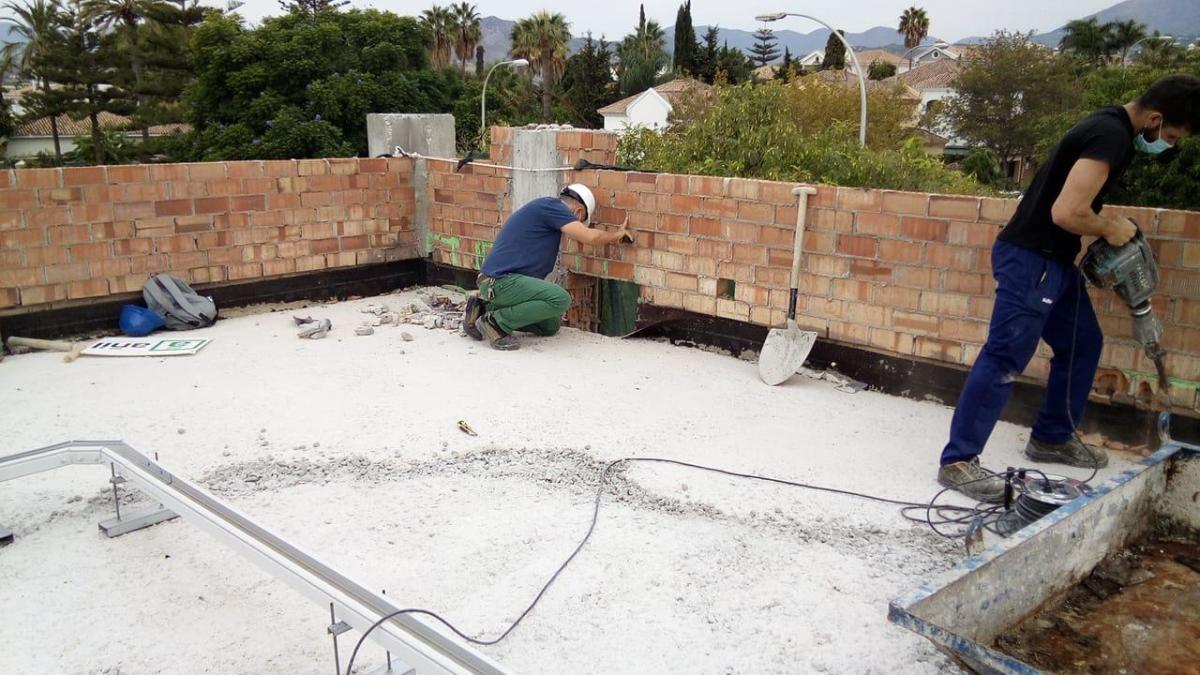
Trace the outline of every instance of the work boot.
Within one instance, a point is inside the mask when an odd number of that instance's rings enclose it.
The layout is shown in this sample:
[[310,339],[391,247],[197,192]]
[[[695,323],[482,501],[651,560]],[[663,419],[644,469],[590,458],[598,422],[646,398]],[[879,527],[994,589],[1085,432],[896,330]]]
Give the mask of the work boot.
[[945,487],[954,489],[975,501],[997,503],[1003,501],[1005,482],[1002,477],[980,466],[977,456],[969,461],[961,461],[942,466],[938,473],[938,482]]
[[475,326],[476,322],[483,314],[485,310],[485,304],[481,298],[477,295],[473,295],[468,297],[464,311],[463,328],[465,333],[473,339],[477,341],[483,341],[483,333]]
[[520,343],[515,337],[505,332],[495,321],[489,313],[477,318],[474,325],[481,335],[488,340],[492,348],[503,351],[511,351],[519,349]]
[[1106,467],[1108,463],[1107,453],[1102,449],[1085,445],[1077,436],[1072,436],[1066,442],[1059,444],[1053,444],[1038,440],[1031,437],[1024,451],[1027,458],[1034,461],[1040,462],[1065,464],[1070,466],[1088,469]]

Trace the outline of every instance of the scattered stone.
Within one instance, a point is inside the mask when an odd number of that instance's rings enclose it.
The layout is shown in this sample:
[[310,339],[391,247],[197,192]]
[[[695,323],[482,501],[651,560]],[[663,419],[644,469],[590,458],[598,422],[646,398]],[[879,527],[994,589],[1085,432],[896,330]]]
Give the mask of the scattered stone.
[[314,448],[319,448],[321,444],[319,443],[321,442],[314,442],[313,445]]
[[256,483],[261,480],[261,476],[253,474],[246,477],[243,481],[250,483]]
[[403,332],[401,335],[402,340],[406,342],[412,342],[414,339],[413,335],[407,332]]
[[355,333],[359,336],[368,336],[374,334],[374,328],[369,325],[361,325],[355,329]]
[[182,435],[186,433],[186,429],[184,428],[180,428],[176,430],[178,434]]

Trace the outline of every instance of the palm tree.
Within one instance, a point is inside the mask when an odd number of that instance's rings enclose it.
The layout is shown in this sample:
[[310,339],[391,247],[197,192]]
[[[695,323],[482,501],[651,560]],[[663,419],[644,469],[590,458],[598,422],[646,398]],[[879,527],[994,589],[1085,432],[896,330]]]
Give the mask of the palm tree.
[[[40,75],[34,70],[38,61],[49,54],[54,48],[54,43],[59,36],[62,25],[62,8],[57,0],[26,0],[22,6],[10,1],[4,7],[13,17],[11,31],[22,37],[22,42],[10,43],[4,47],[4,54],[15,57],[18,68],[23,72],[31,73],[44,93],[50,93],[52,83],[45,77]],[[61,160],[62,154],[56,115],[52,114],[50,120],[55,156],[57,160]]]
[[[923,8],[912,6],[903,12],[900,18],[897,32],[903,35],[905,48],[911,50],[918,46],[928,36],[930,23],[927,13]],[[912,53],[909,57],[909,68],[912,68]]]
[[[144,105],[143,85],[144,71],[141,49],[143,23],[147,15],[156,11],[161,0],[82,0],[80,3],[81,19],[94,25],[97,29],[106,31],[116,27],[121,33],[121,40],[129,55],[129,61],[134,78],[137,106],[140,111]],[[148,126],[143,125],[142,132],[143,141],[149,141]]]
[[531,68],[540,74],[542,91],[543,117],[548,123],[551,119],[552,92],[564,70],[568,51],[568,43],[570,39],[569,24],[563,15],[542,10],[529,17],[517,21],[511,32],[512,46],[511,53],[513,57],[526,59],[530,62]]
[[1061,49],[1075,53],[1095,65],[1101,65],[1112,55],[1114,40],[1114,23],[1100,24],[1094,17],[1086,20],[1075,20],[1068,23],[1065,27],[1065,34],[1060,44]]
[[1122,65],[1126,62],[1130,50],[1134,45],[1149,36],[1145,25],[1133,20],[1112,23],[1112,47],[1119,51]]
[[464,1],[452,6],[456,27],[456,42],[455,49],[459,57],[462,71],[465,75],[467,62],[473,57],[475,50],[481,39],[481,20],[475,6]]
[[454,36],[456,32],[454,14],[453,10],[437,5],[422,12],[421,21],[430,31],[433,37],[433,44],[431,50],[431,60],[435,68],[447,68],[451,61],[451,52],[455,40]]
[[639,19],[639,24],[634,33],[627,35],[617,47],[619,80],[622,94],[628,96],[638,93],[653,85],[658,73],[668,62],[668,57],[665,51],[665,32],[658,23],[652,20],[646,20],[643,9]]

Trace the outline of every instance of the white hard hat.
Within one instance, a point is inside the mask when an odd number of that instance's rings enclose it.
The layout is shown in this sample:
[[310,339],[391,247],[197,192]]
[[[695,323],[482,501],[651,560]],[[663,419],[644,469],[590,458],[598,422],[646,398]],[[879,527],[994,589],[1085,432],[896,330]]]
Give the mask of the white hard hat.
[[596,208],[596,200],[591,190],[587,186],[577,183],[569,185],[561,191],[560,195],[571,197],[581,202],[585,207],[586,211],[584,221],[584,225],[590,225],[594,213]]

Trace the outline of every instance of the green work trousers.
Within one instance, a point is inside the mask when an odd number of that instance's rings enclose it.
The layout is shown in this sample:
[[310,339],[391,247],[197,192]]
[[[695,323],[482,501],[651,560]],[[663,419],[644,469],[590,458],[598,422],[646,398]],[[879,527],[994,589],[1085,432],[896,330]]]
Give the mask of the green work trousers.
[[509,274],[497,279],[484,281],[480,286],[480,296],[486,304],[487,310],[502,329],[508,333],[522,331],[541,336],[551,336],[558,332],[561,324],[561,318],[571,303],[571,298],[567,291],[558,285],[541,279],[515,274]]

